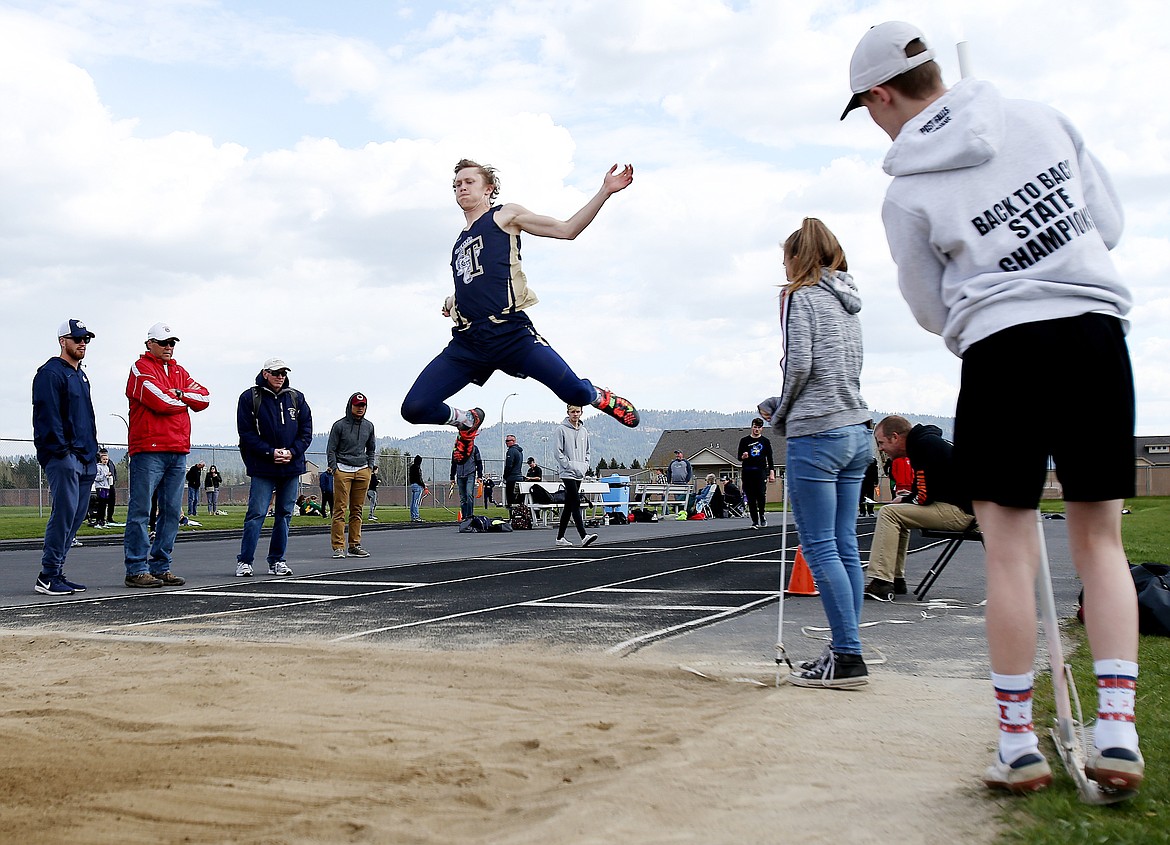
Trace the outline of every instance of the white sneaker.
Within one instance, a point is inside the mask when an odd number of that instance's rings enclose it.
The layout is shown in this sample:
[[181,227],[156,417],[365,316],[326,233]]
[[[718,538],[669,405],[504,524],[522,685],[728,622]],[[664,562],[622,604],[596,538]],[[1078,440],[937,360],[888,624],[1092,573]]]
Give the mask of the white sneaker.
[[583,538],[581,543],[582,547],[586,547],[590,545],[595,542],[598,538],[598,534],[588,534]]
[[239,561],[237,564],[235,576],[238,577],[251,577],[253,574],[253,566],[247,562]]
[[197,527],[201,527],[201,523],[194,520],[195,519],[188,518],[186,524],[190,526]]
[[72,547],[79,547],[83,546],[83,542],[76,538],[74,538],[71,544]]
[[567,538],[563,537],[559,538],[555,541],[555,545],[561,547],[569,547],[575,545]]
[[279,576],[288,576],[293,574],[291,568],[283,561],[277,561],[277,562],[269,564],[268,570],[270,575]]

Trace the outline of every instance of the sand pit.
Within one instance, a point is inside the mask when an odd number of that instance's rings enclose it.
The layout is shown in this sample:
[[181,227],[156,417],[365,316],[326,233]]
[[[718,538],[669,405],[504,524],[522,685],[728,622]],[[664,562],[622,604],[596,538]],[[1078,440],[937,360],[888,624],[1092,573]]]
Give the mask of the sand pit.
[[529,843],[936,842],[941,837],[972,844],[994,839],[999,802],[987,798],[978,779],[993,740],[984,681],[904,677],[878,670],[865,691],[831,692],[706,680],[650,658],[560,654],[541,648],[450,653],[352,645],[129,641],[34,633],[0,634],[0,728],[5,739],[0,766],[0,842],[33,843]]

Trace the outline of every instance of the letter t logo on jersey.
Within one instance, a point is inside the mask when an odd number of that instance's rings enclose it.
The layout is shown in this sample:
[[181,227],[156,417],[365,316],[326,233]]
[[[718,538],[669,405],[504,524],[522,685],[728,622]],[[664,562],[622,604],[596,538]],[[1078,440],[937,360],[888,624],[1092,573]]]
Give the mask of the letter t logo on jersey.
[[483,241],[481,236],[467,239],[459,245],[455,262],[455,272],[461,277],[464,284],[470,284],[474,278],[482,274],[483,270],[479,260],[479,256],[483,248]]

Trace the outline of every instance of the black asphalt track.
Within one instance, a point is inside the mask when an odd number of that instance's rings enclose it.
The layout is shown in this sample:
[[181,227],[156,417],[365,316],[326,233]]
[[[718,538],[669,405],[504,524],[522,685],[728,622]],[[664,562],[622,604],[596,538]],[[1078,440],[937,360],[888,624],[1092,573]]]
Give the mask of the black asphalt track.
[[[164,638],[228,638],[247,641],[350,641],[406,647],[470,650],[521,642],[625,655],[644,650],[673,657],[756,662],[776,660],[781,527],[750,530],[746,520],[669,521],[599,528],[600,540],[591,547],[554,548],[554,532],[548,529],[485,535],[458,534],[453,525],[367,526],[362,537],[371,558],[333,560],[322,528],[295,528],[287,556],[295,576],[233,578],[238,537],[185,530],[176,546],[174,571],[188,579],[186,587],[143,590],[124,587],[120,534],[72,550],[66,565],[70,579],[88,584],[88,591],[64,598],[35,595],[31,587],[39,567],[39,549],[0,548],[0,630],[43,629],[93,636]],[[869,660],[886,660],[898,671],[960,677],[985,677],[982,552],[978,544],[966,542],[936,585],[927,603],[903,595],[894,603],[865,602],[863,636]],[[783,603],[784,647],[793,660],[816,655],[823,648],[825,618],[817,597],[788,597]],[[1078,587],[1068,564],[1062,523],[1046,523],[1060,614],[1070,614]],[[907,566],[911,590],[941,550],[916,538]],[[874,519],[857,522],[865,561]],[[800,539],[790,526],[788,568]],[[267,572],[261,556],[255,571]]]

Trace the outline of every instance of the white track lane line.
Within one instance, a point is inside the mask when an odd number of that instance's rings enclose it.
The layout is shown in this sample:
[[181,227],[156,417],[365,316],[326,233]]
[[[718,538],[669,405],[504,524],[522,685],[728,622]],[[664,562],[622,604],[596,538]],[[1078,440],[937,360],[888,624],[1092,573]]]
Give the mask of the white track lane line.
[[[269,611],[289,607],[351,600],[416,588],[412,587],[395,587],[390,589],[377,590],[342,596],[330,596],[269,605],[173,616],[97,628],[94,633],[113,632],[152,625],[200,619],[209,619]],[[675,547],[644,547],[633,549],[624,546],[614,550],[618,553],[601,558],[566,560],[562,557],[555,558],[559,564],[551,567],[530,567],[427,583],[421,586],[444,586],[484,579],[598,562],[618,558],[665,551],[676,552],[749,540],[758,535],[747,535],[743,537],[693,543]],[[335,638],[331,641],[338,642],[393,630],[446,621],[456,618],[520,606],[530,600],[487,608],[359,632]],[[738,558],[730,558],[713,563],[665,571],[641,578],[618,582],[607,586],[613,586],[728,562]],[[207,591],[203,589],[171,590],[165,594],[178,593],[196,595]],[[321,576],[304,576],[296,580],[305,581],[320,577],[323,583],[338,583],[327,581],[327,572]],[[551,600],[574,595],[594,588],[545,597]],[[429,561],[418,565],[436,565],[453,561]],[[514,558],[492,556],[484,559],[495,560],[510,560]],[[349,570],[356,573],[370,570]],[[387,582],[373,582],[381,586]]]

